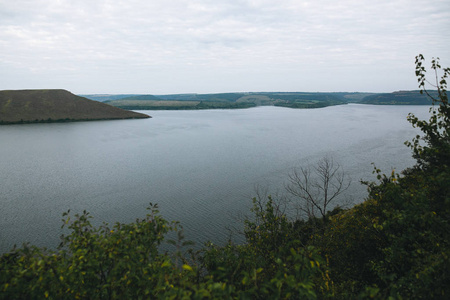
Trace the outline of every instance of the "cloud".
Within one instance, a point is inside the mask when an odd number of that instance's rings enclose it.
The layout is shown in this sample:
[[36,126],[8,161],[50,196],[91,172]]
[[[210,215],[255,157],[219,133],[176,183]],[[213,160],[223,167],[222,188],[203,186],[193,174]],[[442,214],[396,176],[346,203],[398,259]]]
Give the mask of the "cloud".
[[343,0],[339,1],[251,1],[237,0],[227,1],[193,0],[140,1],[134,0],[99,1],[41,0],[29,1],[17,0],[0,3],[0,68],[4,70],[0,76],[0,89],[23,88],[33,85],[61,85],[76,92],[147,92],[154,93],[187,92],[212,92],[258,90],[379,90],[414,88],[413,65],[414,56],[421,52],[428,56],[446,55],[450,42],[445,37],[449,28],[450,8],[448,1],[418,1],[414,0],[372,1]]

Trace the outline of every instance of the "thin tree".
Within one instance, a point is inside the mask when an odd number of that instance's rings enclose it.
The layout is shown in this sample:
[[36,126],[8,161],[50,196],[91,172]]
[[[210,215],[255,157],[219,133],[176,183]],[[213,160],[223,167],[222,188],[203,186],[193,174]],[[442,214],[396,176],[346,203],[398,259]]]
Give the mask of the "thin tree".
[[339,196],[349,188],[351,181],[344,171],[340,164],[336,163],[332,157],[326,156],[320,160],[314,168],[308,167],[301,167],[288,174],[288,182],[285,187],[288,193],[298,200],[298,208],[306,217],[311,218],[323,217],[325,221],[327,211],[331,208],[329,207],[335,203]]

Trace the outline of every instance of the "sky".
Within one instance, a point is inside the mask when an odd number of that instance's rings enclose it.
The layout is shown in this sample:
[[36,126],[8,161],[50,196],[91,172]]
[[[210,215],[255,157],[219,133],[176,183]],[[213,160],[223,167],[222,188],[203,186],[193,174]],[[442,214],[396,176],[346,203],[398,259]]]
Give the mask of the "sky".
[[414,72],[416,55],[424,54],[428,66],[432,57],[440,57],[442,67],[450,67],[450,0],[317,0],[311,1],[293,0],[15,0],[0,0],[0,90],[23,89],[65,89],[77,94],[165,94],[188,93],[255,92],[388,92],[418,89]]

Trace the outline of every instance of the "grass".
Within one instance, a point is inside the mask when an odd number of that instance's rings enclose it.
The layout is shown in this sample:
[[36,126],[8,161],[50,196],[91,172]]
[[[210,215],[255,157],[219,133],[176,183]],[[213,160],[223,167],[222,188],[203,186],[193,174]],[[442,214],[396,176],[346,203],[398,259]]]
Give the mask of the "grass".
[[142,114],[121,109],[99,102],[80,97],[64,90],[7,90],[5,91],[0,91],[0,124],[30,123],[43,122],[73,121],[122,119],[141,118],[148,118],[149,116]]

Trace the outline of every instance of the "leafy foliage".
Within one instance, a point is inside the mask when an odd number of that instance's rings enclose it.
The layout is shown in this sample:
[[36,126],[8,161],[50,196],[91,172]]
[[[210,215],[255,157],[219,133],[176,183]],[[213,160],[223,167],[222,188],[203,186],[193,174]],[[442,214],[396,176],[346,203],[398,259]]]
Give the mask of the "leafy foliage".
[[[420,120],[412,114],[408,115],[408,119],[414,127],[418,127],[425,134],[422,137],[418,136],[412,142],[406,143],[413,149],[413,157],[418,161],[418,166],[424,169],[436,167],[448,167],[450,163],[450,108],[448,104],[447,88],[447,84],[446,80],[450,73],[450,68],[444,68],[442,77],[438,80],[438,72],[441,68],[439,62],[439,58],[432,60],[432,65],[431,69],[435,72],[436,83],[431,86],[437,89],[438,97],[435,97],[428,92],[425,85],[427,81],[425,76],[426,70],[423,66],[423,55],[416,56],[416,75],[418,78],[419,85],[422,89],[421,92],[426,93],[437,107],[434,106],[430,108],[431,117],[429,121],[424,120]],[[426,145],[421,145],[419,141],[424,141]]]
[[[4,255],[0,261],[1,265],[2,298],[53,298],[92,298],[96,299],[111,298],[135,298],[157,292],[164,291],[170,283],[166,279],[166,275],[172,273],[172,264],[170,258],[166,255],[159,255],[157,248],[162,241],[165,233],[171,229],[167,222],[159,216],[156,206],[150,206],[150,213],[144,219],[128,224],[117,223],[111,230],[105,225],[98,228],[93,228],[90,222],[90,215],[86,212],[80,215],[75,215],[75,220],[71,222],[68,213],[63,214],[67,217],[63,222],[71,231],[70,235],[63,238],[59,251],[49,251],[27,246]],[[143,280],[146,284],[142,285]]]
[[[201,255],[193,253],[194,260],[190,261],[182,255],[180,248],[171,256],[166,253],[159,253],[158,247],[162,242],[166,233],[177,228],[177,223],[168,224],[158,213],[157,207],[150,205],[150,212],[144,219],[128,224],[115,224],[111,229],[105,224],[95,229],[90,222],[90,215],[86,212],[80,215],[75,215],[75,220],[71,221],[69,213],[65,213],[64,225],[69,227],[71,233],[64,238],[60,248],[55,252],[26,245],[22,248],[3,255],[0,260],[0,299],[39,299],[43,298],[64,299],[132,299],[151,298],[172,299],[235,298],[244,299],[251,298],[264,299],[293,298],[316,299],[317,295],[315,291],[316,281],[323,272],[321,259],[313,249],[289,249],[286,255],[277,257],[268,264],[252,245],[237,246],[230,244],[224,247],[218,247],[211,244],[201,251]],[[189,242],[183,241],[182,233],[178,230],[179,244],[174,241],[170,243],[181,247],[188,246]],[[265,268],[270,268],[270,275]]]

